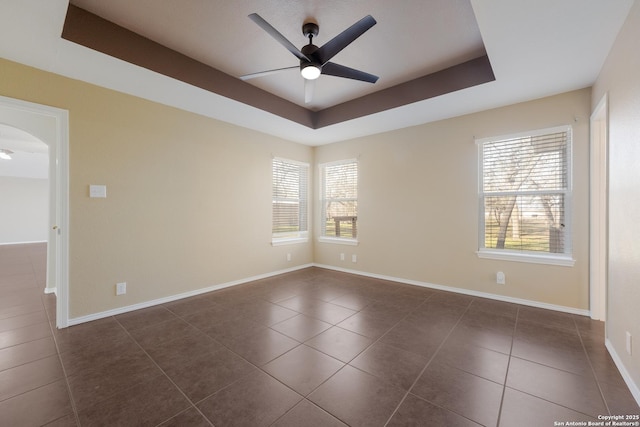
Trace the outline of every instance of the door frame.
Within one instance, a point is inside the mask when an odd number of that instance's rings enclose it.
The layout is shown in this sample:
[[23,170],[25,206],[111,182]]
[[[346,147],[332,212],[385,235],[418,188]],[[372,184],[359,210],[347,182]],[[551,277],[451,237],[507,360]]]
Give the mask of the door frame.
[[608,125],[608,95],[605,94],[594,109],[590,119],[590,239],[590,253],[589,272],[590,294],[590,313],[592,319],[606,321],[607,315],[608,269],[608,148],[609,144]]
[[47,251],[47,276],[45,293],[56,293],[56,327],[61,328],[68,327],[69,311],[69,184],[68,164],[69,128],[68,111],[58,108],[6,97],[0,95],[0,122],[20,129],[33,135],[47,144],[49,149],[49,229]]

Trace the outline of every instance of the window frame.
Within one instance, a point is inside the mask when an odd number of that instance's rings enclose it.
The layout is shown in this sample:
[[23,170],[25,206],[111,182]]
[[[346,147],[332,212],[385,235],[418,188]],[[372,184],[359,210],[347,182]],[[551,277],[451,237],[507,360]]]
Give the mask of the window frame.
[[[476,253],[478,258],[564,266],[572,267],[575,263],[573,256],[573,220],[572,216],[573,200],[573,128],[569,125],[560,126],[476,139],[475,141],[478,151],[478,249]],[[532,191],[508,191],[501,193],[485,193],[483,189],[484,179],[484,168],[483,145],[490,143],[513,139],[546,135],[560,132],[567,132],[566,169],[567,186],[565,190],[542,191],[538,192]],[[485,197],[502,195],[506,193],[516,195],[546,194],[551,193],[563,194],[564,198],[564,244],[565,252],[559,253],[511,249],[485,248]]]
[[[319,175],[320,224],[320,232],[318,238],[318,242],[357,246],[359,243],[358,239],[359,233],[356,233],[356,237],[328,236],[325,235],[326,229],[326,204],[328,199],[325,196],[326,192],[326,169],[327,167],[351,164],[356,164],[356,177],[357,181],[356,186],[356,192],[359,193],[359,161],[355,158],[352,158],[323,163],[318,165]],[[357,211],[358,197],[354,199],[348,199],[351,200],[355,200]]]
[[[271,242],[272,246],[276,246],[292,244],[305,243],[309,241],[310,217],[310,191],[310,164],[308,163],[280,157],[272,157],[271,165],[272,177],[272,191],[271,206],[272,219]],[[306,168],[306,176],[304,193],[306,193],[305,206],[304,205],[306,221],[305,223],[306,229],[295,232],[277,233],[273,231],[275,218],[273,212],[273,208],[276,198],[273,190],[274,178],[274,161],[282,162],[302,168]],[[302,204],[302,198],[297,198],[298,202]],[[300,227],[303,223],[301,220],[298,225]]]

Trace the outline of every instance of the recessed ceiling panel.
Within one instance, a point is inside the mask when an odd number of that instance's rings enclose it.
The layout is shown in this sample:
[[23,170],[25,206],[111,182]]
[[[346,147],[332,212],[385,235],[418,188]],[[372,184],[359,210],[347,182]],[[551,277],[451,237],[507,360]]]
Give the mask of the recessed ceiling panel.
[[258,13],[298,48],[308,43],[301,30],[302,24],[309,19],[319,23],[319,33],[313,42],[319,47],[369,13],[377,20],[377,24],[334,57],[331,61],[381,76],[375,84],[323,75],[317,81],[312,102],[305,105],[303,80],[296,69],[249,80],[249,84],[313,111],[319,111],[423,76],[484,55],[485,49],[469,0],[415,0],[392,3],[382,0],[345,2],[340,0],[314,1],[272,0],[268,2],[253,0],[233,1],[185,0],[71,0],[72,4],[209,66],[235,77],[261,71],[299,65],[296,58],[247,17],[251,13]]

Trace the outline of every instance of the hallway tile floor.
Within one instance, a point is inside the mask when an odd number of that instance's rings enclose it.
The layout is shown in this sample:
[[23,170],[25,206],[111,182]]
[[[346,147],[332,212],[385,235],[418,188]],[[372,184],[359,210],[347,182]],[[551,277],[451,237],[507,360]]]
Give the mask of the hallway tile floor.
[[639,408],[605,348],[603,324],[584,317],[319,269],[310,268],[60,330],[55,329],[55,295],[44,295],[46,245],[0,245],[0,425],[7,426],[309,426],[553,426],[555,421],[595,421],[599,415],[640,414]]

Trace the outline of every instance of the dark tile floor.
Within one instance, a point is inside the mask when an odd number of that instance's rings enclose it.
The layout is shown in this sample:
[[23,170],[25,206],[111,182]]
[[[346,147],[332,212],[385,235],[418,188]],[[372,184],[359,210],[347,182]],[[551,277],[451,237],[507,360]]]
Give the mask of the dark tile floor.
[[640,411],[603,345],[603,324],[582,317],[312,268],[61,330],[54,329],[55,296],[43,294],[45,270],[45,245],[0,246],[0,426],[118,426],[345,426],[439,426],[552,426],[554,421],[592,420],[605,414],[636,414]]

